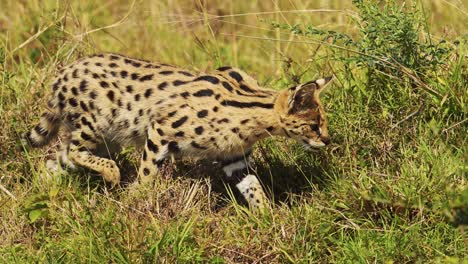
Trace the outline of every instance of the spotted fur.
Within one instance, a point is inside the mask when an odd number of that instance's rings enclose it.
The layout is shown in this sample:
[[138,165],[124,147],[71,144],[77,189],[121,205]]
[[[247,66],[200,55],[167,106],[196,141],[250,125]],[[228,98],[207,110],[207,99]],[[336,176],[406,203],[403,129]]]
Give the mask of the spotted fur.
[[156,175],[163,160],[171,156],[189,155],[219,160],[228,178],[232,179],[249,203],[255,207],[264,207],[267,200],[260,184],[255,176],[244,172],[249,166],[248,158],[253,145],[258,140],[274,135],[293,138],[307,147],[322,147],[329,143],[325,113],[319,99],[319,94],[331,78],[316,80],[280,92],[260,87],[254,79],[240,70],[227,66],[209,74],[192,72],[169,65],[149,62],[115,54],[101,54],[83,58],[60,70],[52,84],[53,94],[48,104],[50,110],[41,117],[39,124],[26,135],[27,141],[34,147],[43,146],[56,136],[60,127],[66,133],[61,152],[61,162],[71,167],[75,164],[101,173],[106,181],[116,184],[120,182],[120,171],[113,160],[97,156],[99,146],[117,145],[122,146],[134,145],[143,147],[139,176],[141,182],[148,182]]

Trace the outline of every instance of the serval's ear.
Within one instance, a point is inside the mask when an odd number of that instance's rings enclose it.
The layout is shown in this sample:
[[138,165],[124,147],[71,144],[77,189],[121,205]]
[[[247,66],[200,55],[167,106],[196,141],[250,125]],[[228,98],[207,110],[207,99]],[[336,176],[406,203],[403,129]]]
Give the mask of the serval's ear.
[[318,98],[320,94],[324,89],[328,85],[332,79],[332,77],[328,77],[326,78],[320,79],[313,81],[307,82],[298,86],[289,89],[288,104],[288,113],[291,114],[303,111],[310,110],[317,108],[318,104]]
[[326,87],[330,84],[333,79],[333,76],[332,76],[321,79],[315,80],[315,82],[318,86],[317,93],[318,91],[318,95],[320,95],[320,93],[324,91]]

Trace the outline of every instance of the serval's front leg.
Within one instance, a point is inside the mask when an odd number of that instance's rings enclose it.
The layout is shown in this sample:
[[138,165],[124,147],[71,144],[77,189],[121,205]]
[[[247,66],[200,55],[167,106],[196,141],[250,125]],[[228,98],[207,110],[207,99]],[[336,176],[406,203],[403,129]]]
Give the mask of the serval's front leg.
[[249,159],[250,151],[247,154],[234,158],[227,160],[222,161],[223,170],[227,177],[229,182],[233,183],[236,187],[241,193],[249,205],[252,210],[256,211],[262,210],[269,207],[269,203],[267,198],[261,185],[258,179],[255,175],[249,173],[250,168],[249,167],[250,164]]

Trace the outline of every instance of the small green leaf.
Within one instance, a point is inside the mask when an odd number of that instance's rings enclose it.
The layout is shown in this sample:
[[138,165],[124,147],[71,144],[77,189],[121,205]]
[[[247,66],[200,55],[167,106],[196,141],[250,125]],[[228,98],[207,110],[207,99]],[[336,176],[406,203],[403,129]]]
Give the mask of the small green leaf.
[[33,210],[31,211],[30,211],[28,215],[29,217],[30,223],[34,223],[35,222],[42,216],[43,216],[44,212],[43,210]]

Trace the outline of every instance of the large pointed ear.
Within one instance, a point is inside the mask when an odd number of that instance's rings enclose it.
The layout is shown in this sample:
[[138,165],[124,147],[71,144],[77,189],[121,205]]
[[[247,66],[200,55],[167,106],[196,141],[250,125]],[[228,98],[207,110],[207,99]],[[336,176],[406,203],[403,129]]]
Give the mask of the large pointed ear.
[[317,108],[318,104],[318,98],[320,94],[324,89],[328,85],[332,79],[332,77],[325,78],[313,81],[307,82],[298,86],[289,89],[288,104],[288,113],[292,114],[298,112]]
[[320,94],[320,93],[324,91],[326,87],[330,84],[333,79],[333,76],[329,76],[331,77],[328,77],[320,79],[313,81],[318,85],[318,89],[317,91],[319,96]]

